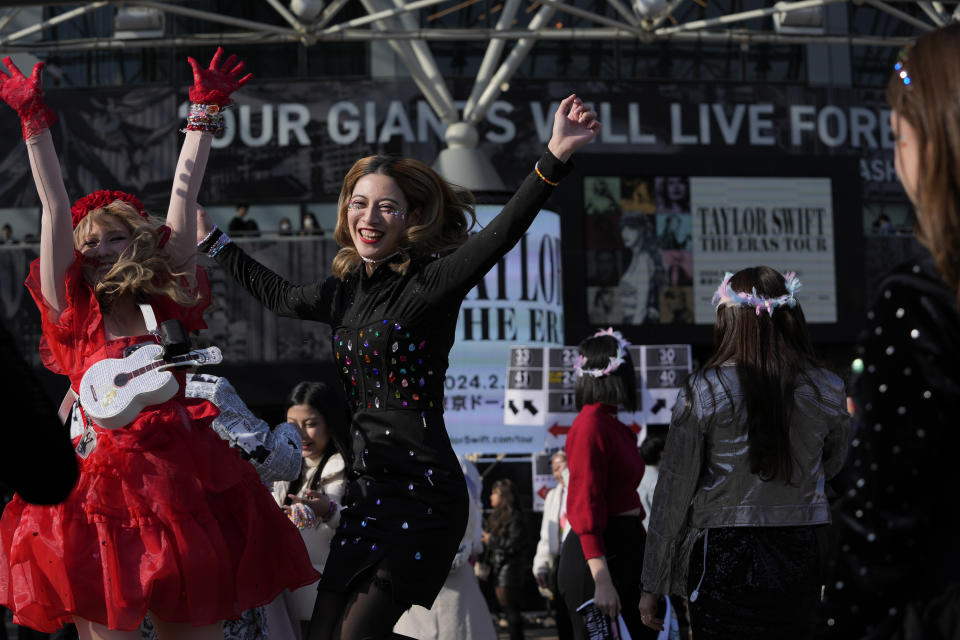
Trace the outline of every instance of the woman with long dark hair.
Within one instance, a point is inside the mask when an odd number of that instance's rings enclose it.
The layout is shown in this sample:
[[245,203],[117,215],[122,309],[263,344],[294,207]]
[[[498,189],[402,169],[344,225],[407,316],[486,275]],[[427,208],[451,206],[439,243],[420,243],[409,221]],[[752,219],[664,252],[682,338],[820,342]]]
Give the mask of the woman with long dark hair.
[[916,234],[922,246],[912,259],[895,267],[880,283],[859,342],[852,386],[858,430],[853,441],[850,466],[836,486],[842,498],[837,508],[840,547],[834,576],[827,583],[823,618],[832,638],[876,638],[935,639],[955,636],[960,610],[960,513],[956,507],[956,453],[960,447],[958,420],[960,413],[960,246],[960,63],[960,24],[955,23],[926,34],[904,49],[892,68],[887,90],[897,174],[916,211]]
[[643,626],[635,607],[640,597],[638,577],[641,567],[644,547],[643,510],[637,489],[644,473],[644,463],[638,451],[636,434],[616,417],[619,406],[632,413],[637,407],[635,374],[628,341],[611,328],[599,332],[580,343],[576,372],[575,402],[579,412],[567,437],[565,448],[569,473],[567,515],[571,528],[562,545],[558,570],[558,586],[571,618],[574,639],[587,639],[586,618],[576,610],[592,598],[597,609],[613,621],[621,614],[632,638],[657,636]]
[[702,369],[686,380],[674,410],[660,467],[643,564],[641,614],[648,627],[663,627],[655,612],[661,593],[689,597],[693,633],[696,638],[808,638],[813,628],[820,586],[818,549],[814,528],[831,522],[824,489],[825,480],[838,472],[844,460],[849,422],[842,379],[819,365],[809,338],[804,315],[794,293],[801,285],[795,274],[784,275],[762,265],[726,275],[714,296],[717,314],[714,332],[715,352]]
[[[341,502],[346,489],[345,463],[332,435],[345,432],[347,418],[341,394],[330,385],[316,381],[301,381],[291,391],[286,402],[286,422],[295,425],[300,432],[302,463],[300,476],[292,481],[278,481],[273,484],[274,497],[298,528],[302,536],[314,568],[322,573],[330,548],[330,544],[340,522]],[[305,627],[311,617],[316,594],[316,583],[297,589],[288,605],[290,618],[295,628]]]
[[514,484],[511,480],[504,478],[496,481],[492,487],[490,500],[493,510],[488,517],[482,537],[490,570],[489,578],[493,583],[498,602],[505,611],[509,627],[510,640],[520,640],[524,637],[521,610],[521,602],[524,573],[524,557],[526,530],[522,511]]

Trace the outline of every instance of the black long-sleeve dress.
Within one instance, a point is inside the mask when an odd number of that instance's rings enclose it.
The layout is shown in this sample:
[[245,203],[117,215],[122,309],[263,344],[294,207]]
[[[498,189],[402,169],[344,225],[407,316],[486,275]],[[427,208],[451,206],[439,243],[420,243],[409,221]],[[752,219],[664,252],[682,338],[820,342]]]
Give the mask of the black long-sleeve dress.
[[[360,573],[374,566],[389,572],[394,598],[401,603],[430,607],[444,582],[466,526],[468,511],[467,489],[443,421],[444,380],[461,302],[489,269],[519,241],[553,190],[532,171],[500,214],[489,225],[448,256],[414,258],[403,276],[382,263],[370,277],[361,264],[343,280],[332,277],[309,285],[295,286],[256,262],[234,244],[227,244],[215,260],[268,308],[280,315],[329,323],[333,328],[333,350],[340,377],[353,410],[349,438],[352,451],[351,474],[340,528],[335,535],[319,588],[343,593]],[[546,150],[539,162],[540,171],[554,182],[570,170]]]

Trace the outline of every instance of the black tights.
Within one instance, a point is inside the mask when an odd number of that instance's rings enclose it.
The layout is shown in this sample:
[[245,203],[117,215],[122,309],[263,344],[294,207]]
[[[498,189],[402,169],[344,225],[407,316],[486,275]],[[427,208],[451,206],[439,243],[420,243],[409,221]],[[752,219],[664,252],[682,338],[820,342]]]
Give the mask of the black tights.
[[517,587],[495,586],[495,595],[507,618],[510,640],[523,640],[524,636],[521,609],[521,588]]
[[409,605],[402,605],[395,602],[390,587],[388,573],[379,568],[361,576],[345,594],[320,589],[313,610],[307,640],[382,640],[407,638],[392,632],[394,625]]

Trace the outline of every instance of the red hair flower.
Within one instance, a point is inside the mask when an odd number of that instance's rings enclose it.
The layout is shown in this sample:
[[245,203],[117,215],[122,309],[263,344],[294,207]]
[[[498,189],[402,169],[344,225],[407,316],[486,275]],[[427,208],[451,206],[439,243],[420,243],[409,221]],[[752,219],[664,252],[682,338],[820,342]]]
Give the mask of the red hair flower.
[[89,212],[106,206],[117,200],[121,200],[133,206],[142,217],[146,219],[148,216],[141,201],[134,196],[125,192],[117,190],[97,190],[77,200],[73,205],[71,209],[73,227],[75,228],[78,224]]

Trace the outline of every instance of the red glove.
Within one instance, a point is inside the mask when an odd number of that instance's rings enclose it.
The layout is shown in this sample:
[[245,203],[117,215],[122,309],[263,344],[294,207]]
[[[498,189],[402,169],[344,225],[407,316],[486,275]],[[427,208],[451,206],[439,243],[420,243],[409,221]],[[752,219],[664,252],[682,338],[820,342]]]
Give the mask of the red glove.
[[9,71],[9,76],[0,69],[0,98],[16,111],[21,119],[23,136],[24,140],[36,135],[56,121],[56,115],[43,101],[41,85],[41,76],[44,63],[39,61],[34,67],[31,75],[28,79],[19,70],[10,57],[6,57],[2,61]]
[[218,47],[207,69],[202,69],[193,57],[188,57],[188,61],[194,72],[194,85],[189,92],[190,102],[202,104],[214,104],[222,107],[231,104],[230,94],[244,85],[254,77],[251,73],[241,78],[237,78],[243,71],[246,64],[242,62],[233,66],[237,61],[237,55],[230,55],[222,65],[220,62],[224,52],[222,47]]

